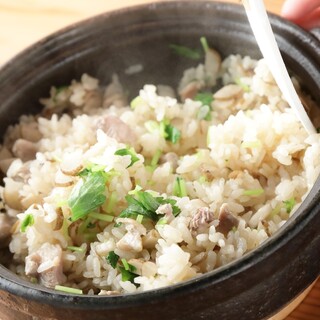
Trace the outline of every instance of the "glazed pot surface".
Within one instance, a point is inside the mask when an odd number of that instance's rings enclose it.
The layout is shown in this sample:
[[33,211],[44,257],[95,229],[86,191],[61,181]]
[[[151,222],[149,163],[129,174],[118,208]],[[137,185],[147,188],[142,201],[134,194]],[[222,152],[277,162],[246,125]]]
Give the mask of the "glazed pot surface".
[[[38,43],[9,62],[0,72],[0,128],[2,136],[8,125],[16,122],[20,115],[40,110],[39,98],[47,95],[52,85],[64,85],[86,73],[99,78],[102,83],[108,83],[112,74],[117,73],[132,97],[136,96],[140,88],[146,83],[171,85],[176,88],[184,69],[196,65],[194,61],[174,55],[169,49],[170,44],[179,44],[197,48],[200,36],[206,36],[210,44],[224,56],[237,53],[259,59],[260,55],[243,10],[240,6],[219,3],[198,1],[183,1],[152,4],[105,14],[68,28]],[[67,295],[26,283],[1,266],[0,297],[2,319],[30,319],[34,316],[43,319],[105,319],[109,317],[113,319],[216,319],[225,320],[239,319],[253,320],[264,319],[275,313],[301,292],[319,275],[320,265],[320,247],[319,180],[301,207],[283,229],[260,247],[239,260],[199,278],[170,287],[134,295],[108,297]],[[304,87],[320,105],[320,47],[319,42],[308,33],[272,15],[271,22],[287,66],[299,79]],[[142,64],[144,68],[141,73],[126,76],[125,69],[136,64]]]

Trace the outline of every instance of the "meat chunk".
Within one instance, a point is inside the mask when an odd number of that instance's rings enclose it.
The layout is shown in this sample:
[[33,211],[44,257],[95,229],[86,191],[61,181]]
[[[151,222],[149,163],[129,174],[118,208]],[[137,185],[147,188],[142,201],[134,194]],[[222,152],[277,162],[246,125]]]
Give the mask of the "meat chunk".
[[136,141],[136,136],[132,129],[118,117],[113,115],[108,115],[106,116],[101,117],[96,121],[95,126],[96,127],[94,128],[103,130],[108,136],[115,139],[119,142],[125,143],[130,145],[134,145]]
[[193,234],[194,233],[196,232],[202,227],[207,227],[214,219],[214,217],[213,212],[210,211],[208,207],[201,207],[203,208],[199,208],[196,213],[193,217],[189,224],[189,228]]
[[135,220],[128,218],[119,218],[121,219],[117,219],[118,224],[120,222],[125,224],[125,228],[127,232],[117,243],[116,246],[121,250],[128,251],[141,252],[143,249],[142,240],[141,236],[145,236],[146,234],[146,230],[144,226],[140,224]]
[[234,227],[238,227],[239,222],[238,218],[235,217],[228,208],[228,206],[226,203],[221,206],[218,219],[219,219],[219,224],[216,228],[217,231],[222,233],[226,236],[230,230],[231,231]]
[[12,151],[15,156],[15,157],[19,158],[24,162],[35,159],[36,152],[38,151],[36,146],[34,143],[27,140],[21,139],[17,139],[12,148]]
[[1,248],[7,245],[7,241],[11,234],[11,228],[13,224],[13,220],[10,217],[3,213],[0,213],[0,248]]
[[66,277],[63,273],[62,254],[62,248],[58,245],[53,245],[49,243],[45,243],[35,252],[27,256],[25,262],[25,271],[26,275],[34,276],[39,278],[41,284],[47,287],[53,288],[53,287],[64,282]]

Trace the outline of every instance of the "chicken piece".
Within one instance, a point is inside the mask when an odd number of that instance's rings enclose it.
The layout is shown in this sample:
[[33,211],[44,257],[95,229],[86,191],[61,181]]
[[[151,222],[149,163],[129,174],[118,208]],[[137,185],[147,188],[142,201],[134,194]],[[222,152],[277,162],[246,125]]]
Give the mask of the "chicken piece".
[[117,218],[117,223],[121,223],[120,222],[125,224],[125,228],[127,232],[116,244],[117,248],[121,250],[128,251],[140,252],[143,250],[142,237],[140,236],[145,236],[146,234],[146,228],[135,220],[128,218],[119,218],[118,220]]
[[10,217],[3,213],[0,213],[0,248],[5,247],[9,238],[11,235],[11,229],[13,224],[13,220]]
[[113,115],[108,115],[106,116],[101,117],[96,121],[95,125],[95,129],[100,129],[104,131],[108,136],[115,139],[119,142],[126,143],[124,144],[134,145],[137,139],[137,138],[133,130],[125,123],[118,117]]
[[35,144],[32,142],[23,139],[20,139],[16,140],[12,148],[12,151],[15,157],[19,158],[24,162],[35,159],[36,152],[38,151],[38,150]]
[[66,278],[63,273],[62,254],[62,248],[58,245],[53,245],[49,243],[45,243],[38,250],[31,254],[26,257],[25,264],[25,271],[26,275],[34,276],[39,278],[41,284],[45,286],[50,288],[54,288],[55,286],[64,282]]
[[210,211],[208,207],[202,207],[198,209],[196,213],[193,217],[189,224],[189,229],[190,229],[192,233],[196,233],[197,231],[203,227],[207,227],[214,219],[214,217],[213,212]]
[[163,163],[169,162],[173,171],[175,171],[178,166],[178,163],[179,157],[176,153],[172,152],[168,152],[160,157],[160,161],[158,162],[161,164],[165,164]]
[[228,206],[225,202],[221,207],[220,210],[218,220],[219,218],[219,224],[216,228],[217,231],[222,233],[226,236],[230,230],[231,231],[234,227],[238,227],[239,222],[238,218],[235,217],[228,208]]

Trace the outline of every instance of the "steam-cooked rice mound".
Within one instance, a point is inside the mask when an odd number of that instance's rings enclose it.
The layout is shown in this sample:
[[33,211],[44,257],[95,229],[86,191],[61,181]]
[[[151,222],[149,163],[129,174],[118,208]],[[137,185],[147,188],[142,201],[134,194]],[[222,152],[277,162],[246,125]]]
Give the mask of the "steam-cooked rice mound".
[[45,107],[39,116],[23,116],[18,124],[9,128],[0,153],[0,167],[7,174],[1,191],[5,212],[0,215],[2,238],[10,237],[9,249],[14,254],[10,268],[18,274],[40,284],[68,292],[107,295],[138,292],[174,284],[203,274],[237,259],[257,247],[281,228],[307,195],[319,173],[320,163],[320,140],[318,134],[308,135],[281,95],[263,60],[255,61],[247,57],[231,56],[220,62],[216,55],[216,63],[210,72],[207,62],[186,71],[179,87],[180,99],[174,97],[174,90],[166,86],[145,85],[136,98],[129,104],[116,74],[107,88],[99,86],[98,80],[84,74],[80,81],[73,81],[69,87],[52,88],[50,98],[41,100]]

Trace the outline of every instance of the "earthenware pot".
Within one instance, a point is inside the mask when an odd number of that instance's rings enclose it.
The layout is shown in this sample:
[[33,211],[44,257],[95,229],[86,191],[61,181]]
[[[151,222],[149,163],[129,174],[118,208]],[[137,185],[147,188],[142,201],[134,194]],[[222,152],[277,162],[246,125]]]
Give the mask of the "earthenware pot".
[[[59,85],[67,84],[85,72],[97,77],[107,84],[112,73],[117,73],[133,97],[144,83],[176,85],[184,69],[196,63],[192,60],[174,55],[169,48],[170,43],[194,47],[199,45],[199,37],[206,36],[210,44],[224,56],[235,53],[259,58],[260,54],[242,8],[236,5],[201,1],[179,1],[143,5],[101,15],[67,28],[39,42],[13,59],[0,70],[0,130],[2,135],[8,125],[14,123],[20,115],[40,110],[39,97],[46,96],[52,84]],[[107,319],[117,320],[152,319],[184,319],[255,320],[264,319],[275,313],[303,291],[320,273],[320,180],[318,179],[313,189],[300,208],[281,230],[257,249],[236,261],[196,279],[166,288],[133,295],[104,297],[100,296],[83,296],[64,294],[32,284],[20,279],[4,267],[0,266],[0,316],[1,320],[30,319],[88,319],[92,320]],[[299,28],[275,16],[271,16],[272,25],[287,66],[299,79],[304,87],[320,105],[320,43],[315,37]],[[125,73],[126,68],[137,64],[143,65],[143,72],[129,75]]]

